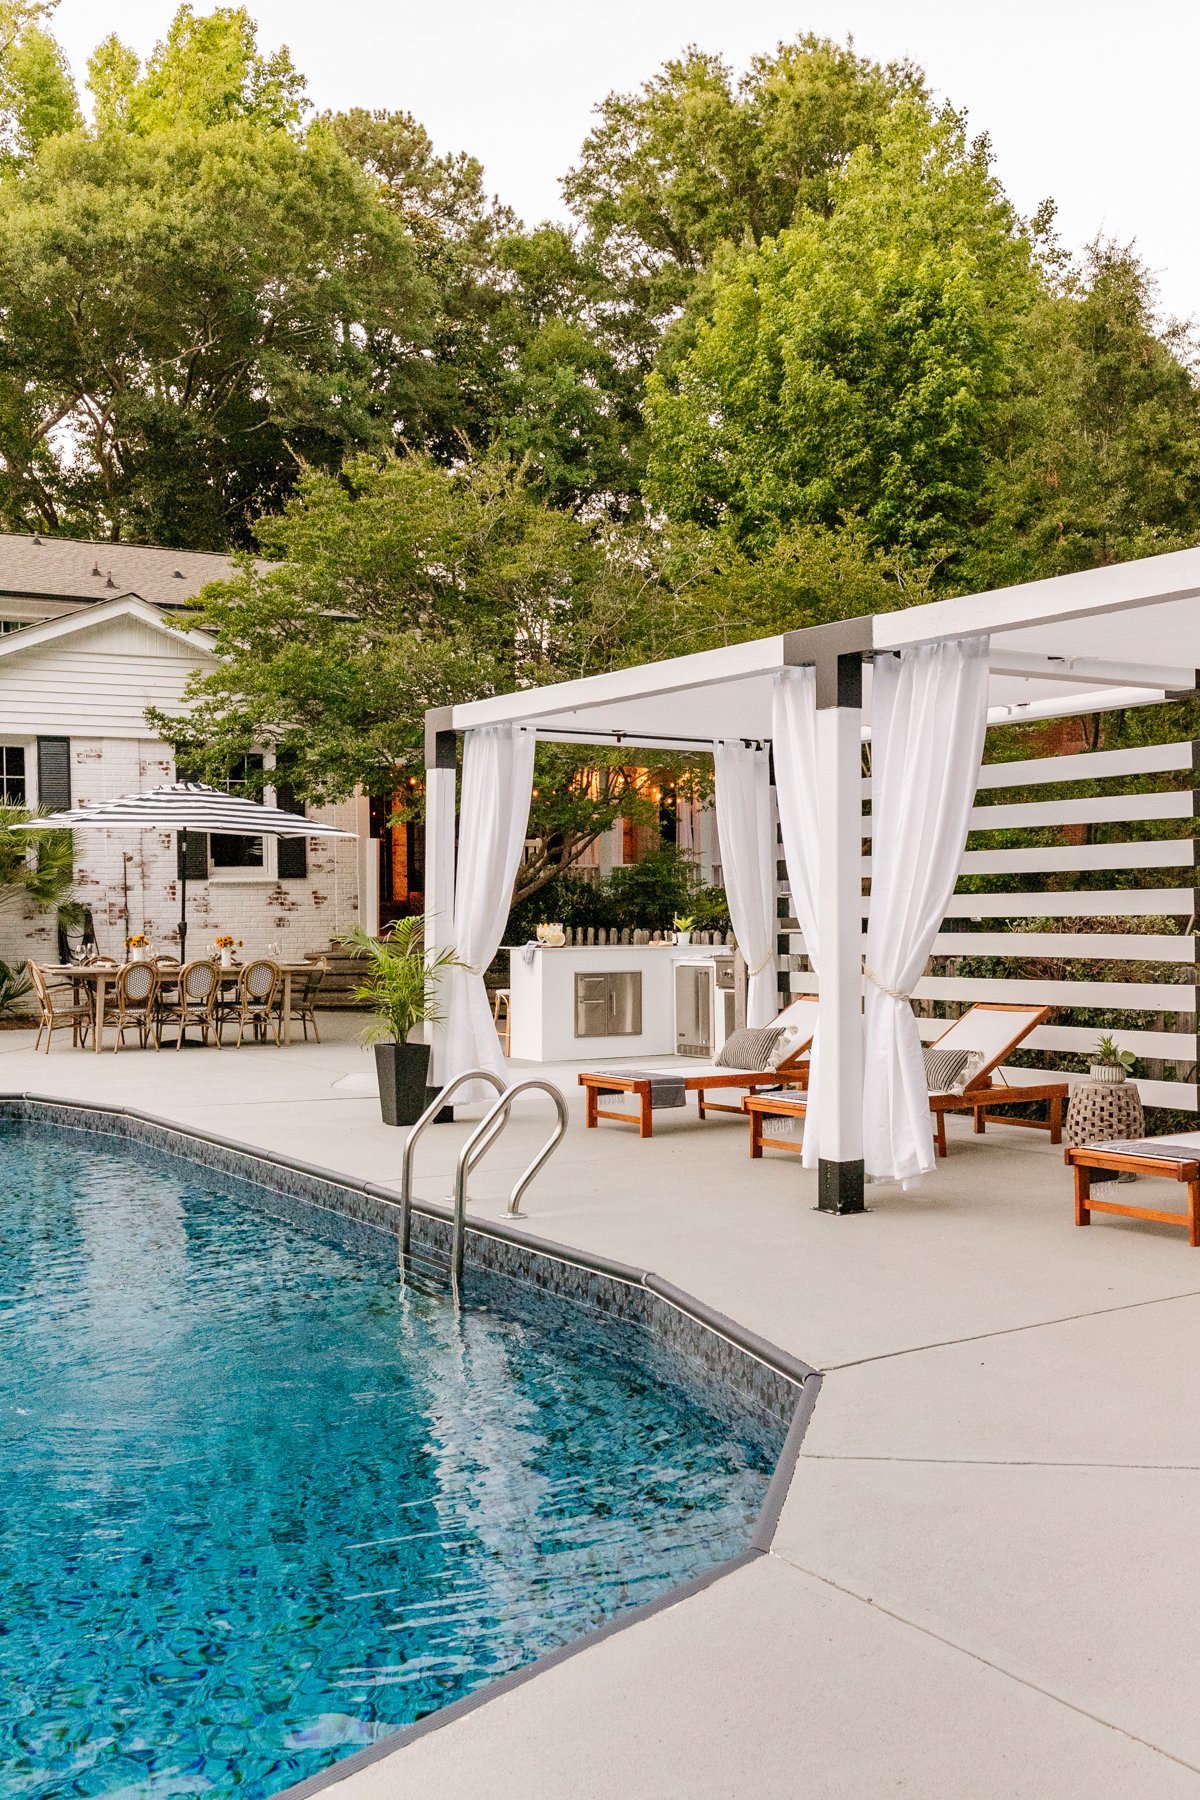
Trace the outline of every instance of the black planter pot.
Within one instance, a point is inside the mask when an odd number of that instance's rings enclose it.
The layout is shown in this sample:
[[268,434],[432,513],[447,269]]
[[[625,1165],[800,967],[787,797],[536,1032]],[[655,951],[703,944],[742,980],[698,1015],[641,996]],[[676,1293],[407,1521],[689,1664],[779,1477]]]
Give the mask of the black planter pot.
[[382,1118],[385,1124],[391,1126],[407,1126],[415,1123],[428,1104],[427,1083],[430,1049],[427,1044],[379,1041],[374,1044]]

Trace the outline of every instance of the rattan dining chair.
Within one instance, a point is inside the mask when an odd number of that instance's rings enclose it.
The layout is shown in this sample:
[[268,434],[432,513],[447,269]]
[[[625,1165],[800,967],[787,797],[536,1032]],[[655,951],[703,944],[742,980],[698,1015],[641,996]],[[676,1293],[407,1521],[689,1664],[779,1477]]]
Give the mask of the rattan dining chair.
[[176,1050],[182,1046],[187,1024],[199,1026],[204,1044],[208,1044],[210,1030],[218,1049],[221,1044],[217,1010],[220,992],[219,973],[215,964],[207,960],[195,960],[180,967],[175,998],[165,1000],[160,1008],[161,1022],[177,1023]]
[[226,1009],[223,1017],[231,1023],[235,1017],[238,1024],[237,1047],[241,1047],[246,1025],[250,1025],[255,1036],[261,1041],[268,1029],[273,1027],[275,1045],[281,1044],[282,1015],[279,1000],[281,977],[278,965],[273,960],[257,959],[245,965],[240,972],[236,996],[232,1006]]
[[94,1021],[93,1007],[86,999],[82,1000],[70,979],[50,980],[42,967],[30,961],[28,967],[32,986],[41,1010],[41,1015],[34,1050],[40,1048],[43,1030],[46,1034],[46,1053],[49,1053],[53,1031],[57,1028],[71,1025],[73,1046],[83,1047]]
[[141,1049],[145,1049],[152,1034],[157,1048],[161,1050],[161,1022],[158,1005],[160,982],[159,973],[154,963],[147,961],[123,964],[118,972],[115,997],[116,1010],[114,1020],[116,1031],[113,1048],[115,1052],[124,1046],[124,1030],[131,1026],[137,1027]]

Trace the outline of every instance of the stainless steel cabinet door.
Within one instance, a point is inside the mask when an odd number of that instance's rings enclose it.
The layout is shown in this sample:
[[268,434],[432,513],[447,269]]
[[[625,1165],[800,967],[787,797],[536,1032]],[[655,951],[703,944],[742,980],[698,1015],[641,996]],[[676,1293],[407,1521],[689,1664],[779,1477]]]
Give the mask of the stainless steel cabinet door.
[[640,971],[609,971],[601,973],[576,973],[574,980],[575,1038],[586,1038],[631,1035],[640,1035],[642,1028],[642,976]]

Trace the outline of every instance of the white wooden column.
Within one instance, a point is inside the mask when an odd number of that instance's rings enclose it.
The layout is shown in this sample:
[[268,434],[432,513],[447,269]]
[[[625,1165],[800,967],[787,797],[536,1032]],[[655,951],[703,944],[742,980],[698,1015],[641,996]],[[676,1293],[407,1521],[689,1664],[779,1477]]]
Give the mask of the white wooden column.
[[864,1211],[863,1117],[862,1106],[863,1050],[861,953],[862,889],[862,797],[861,770],[862,662],[860,653],[818,656],[816,683],[818,777],[819,873],[817,906],[820,953],[819,986],[819,1051],[822,1070],[818,1087],[819,1209],[840,1214]]
[[[457,795],[456,734],[450,727],[452,708],[438,708],[426,713],[425,876],[425,939],[427,950],[436,953],[453,943],[453,925]],[[442,1085],[441,1068],[445,1026],[440,1024],[425,1028],[432,1047],[429,1084],[434,1091]]]

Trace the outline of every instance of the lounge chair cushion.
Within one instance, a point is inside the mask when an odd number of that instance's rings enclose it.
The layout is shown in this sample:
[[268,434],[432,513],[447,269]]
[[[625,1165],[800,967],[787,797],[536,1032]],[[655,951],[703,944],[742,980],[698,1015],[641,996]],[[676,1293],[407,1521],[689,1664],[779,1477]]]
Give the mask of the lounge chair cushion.
[[983,1051],[963,1049],[939,1049],[936,1044],[925,1049],[924,1058],[927,1086],[930,1094],[962,1093],[968,1083],[983,1065],[986,1058]]
[[719,1068],[752,1071],[768,1071],[775,1067],[773,1052],[782,1033],[776,1025],[758,1028],[742,1028],[731,1033],[715,1060]]

